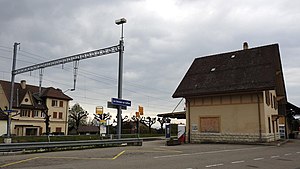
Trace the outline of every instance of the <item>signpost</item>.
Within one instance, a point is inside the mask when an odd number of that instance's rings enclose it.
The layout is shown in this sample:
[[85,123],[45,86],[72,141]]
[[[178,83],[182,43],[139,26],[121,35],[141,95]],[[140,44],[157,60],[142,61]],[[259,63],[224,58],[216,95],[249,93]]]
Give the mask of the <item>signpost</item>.
[[128,106],[131,106],[131,101],[127,100],[125,100],[117,98],[112,98],[111,101],[112,104],[118,106],[126,106],[124,107]]
[[[107,103],[107,107],[110,108],[118,109],[118,106],[117,105],[113,105],[112,102],[108,101]],[[121,106],[121,109],[126,110],[127,110],[127,107],[125,106]]]

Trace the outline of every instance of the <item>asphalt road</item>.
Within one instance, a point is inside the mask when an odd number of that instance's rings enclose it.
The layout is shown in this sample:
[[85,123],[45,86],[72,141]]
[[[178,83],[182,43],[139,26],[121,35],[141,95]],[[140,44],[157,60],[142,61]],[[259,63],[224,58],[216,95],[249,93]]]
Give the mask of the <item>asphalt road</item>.
[[36,169],[92,169],[96,168],[107,169],[190,169],[203,169],[207,168],[216,169],[239,169],[246,168],[275,169],[300,169],[300,139],[293,140],[281,146],[249,145],[217,144],[188,144],[177,146],[165,146],[163,141],[158,141],[144,142],[143,146],[129,147],[118,147],[68,151],[42,153],[28,154],[10,155],[0,156],[0,168],[13,168]]

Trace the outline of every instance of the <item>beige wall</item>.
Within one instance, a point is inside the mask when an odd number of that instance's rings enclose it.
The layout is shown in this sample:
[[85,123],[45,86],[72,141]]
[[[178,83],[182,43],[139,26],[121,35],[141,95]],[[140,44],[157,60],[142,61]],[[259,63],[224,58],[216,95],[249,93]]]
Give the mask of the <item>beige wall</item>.
[[[59,127],[63,128],[61,129],[66,135],[68,130],[67,128],[69,126],[67,125],[68,117],[68,110],[69,108],[68,101],[64,100],[54,99],[50,98],[46,100],[46,101],[48,108],[48,112],[50,116],[51,114],[50,123],[51,127],[51,131],[54,132],[55,130],[55,128]],[[52,100],[56,100],[58,105],[52,106]],[[60,112],[62,112],[62,119],[58,118]],[[54,112],[58,113],[57,114],[57,118],[54,118]],[[62,107],[60,107],[60,101],[64,102]]]
[[0,100],[0,106],[3,111],[6,105],[8,108],[9,104],[9,103],[7,99],[6,98],[5,94],[1,85],[0,86],[0,98],[1,102]]
[[[265,92],[260,92],[259,94],[253,93],[238,95],[239,94],[233,95],[219,96],[203,97],[193,98],[187,99],[187,124],[191,124],[191,134],[196,135],[202,133],[201,130],[200,117],[218,117],[220,122],[220,128],[219,135],[254,135],[258,138],[260,134],[260,125],[261,127],[261,135],[271,139],[274,134],[273,131],[272,119],[275,119],[273,115],[277,115],[277,110],[274,108],[272,108],[265,103]],[[277,139],[277,133],[276,126],[278,129],[278,124],[274,120],[274,131],[276,132],[275,136]],[[271,127],[271,133],[269,133],[269,128],[268,117],[270,117],[271,121],[270,125]],[[275,91],[270,91],[271,95],[275,95]],[[261,124],[259,124],[259,113],[260,117]],[[189,125],[187,125],[187,131],[189,131]],[[190,111],[190,117],[188,116]],[[197,137],[201,136],[194,136]]]

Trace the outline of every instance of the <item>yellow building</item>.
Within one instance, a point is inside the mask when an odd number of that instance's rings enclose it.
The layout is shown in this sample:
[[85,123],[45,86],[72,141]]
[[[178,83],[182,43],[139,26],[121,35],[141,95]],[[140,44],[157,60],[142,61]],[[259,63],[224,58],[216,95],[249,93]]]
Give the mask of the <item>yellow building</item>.
[[[45,119],[45,114],[50,115],[50,133],[54,133],[67,134],[68,127],[67,120],[68,122],[68,117],[69,101],[73,99],[64,94],[60,89],[56,89],[52,87],[42,88],[41,93],[39,93],[39,87],[30,85],[27,85],[25,80],[23,80],[19,83],[15,83],[14,88],[13,106],[13,110],[16,110],[18,112],[12,114],[13,118],[11,126],[11,133],[18,136],[35,135],[41,135],[46,132]],[[0,80],[0,108],[3,110],[7,109],[9,106],[11,83],[9,82]]]
[[203,142],[268,142],[280,139],[279,130],[279,117],[285,114],[286,94],[281,64],[278,44],[264,46],[248,49],[247,44],[244,44],[244,49],[242,50],[196,58],[189,69],[173,95],[174,98],[182,97],[186,99],[187,140],[192,143]]

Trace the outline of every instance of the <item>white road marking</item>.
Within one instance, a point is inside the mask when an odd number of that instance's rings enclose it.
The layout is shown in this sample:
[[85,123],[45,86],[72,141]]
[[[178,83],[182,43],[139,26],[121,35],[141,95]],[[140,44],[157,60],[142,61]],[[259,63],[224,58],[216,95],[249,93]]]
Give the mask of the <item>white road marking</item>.
[[173,155],[157,156],[153,158],[170,158],[174,157],[187,156],[196,155],[211,154],[217,153],[232,152],[239,151],[250,150],[261,149],[266,148],[270,148],[268,147],[251,147],[253,148],[248,148],[232,149],[222,150],[212,151],[206,152],[202,152],[187,154],[179,154]]
[[224,165],[225,164],[219,163],[221,164],[216,164],[204,166],[207,168],[216,167]]
[[242,160],[240,161],[236,161],[230,162],[233,164],[244,163],[246,161]]
[[271,156],[271,158],[277,158],[281,157],[277,155],[275,156]]
[[255,161],[263,160],[265,158],[254,158],[256,159],[252,159]]
[[300,152],[295,152],[298,154],[300,154]]
[[283,154],[286,156],[292,155],[292,153],[286,153],[288,154]]

